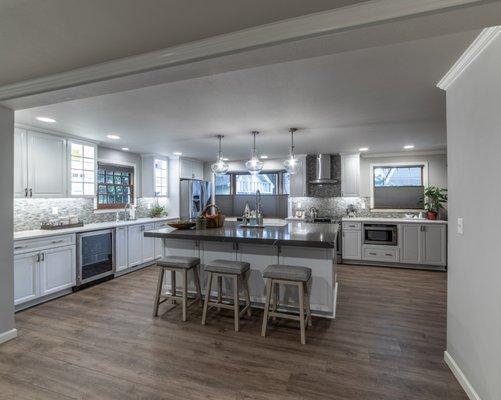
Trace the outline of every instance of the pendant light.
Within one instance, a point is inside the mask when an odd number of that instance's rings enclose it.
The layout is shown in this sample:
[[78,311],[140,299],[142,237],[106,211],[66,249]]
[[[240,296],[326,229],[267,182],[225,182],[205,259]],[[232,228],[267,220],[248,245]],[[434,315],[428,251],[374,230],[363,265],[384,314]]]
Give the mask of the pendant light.
[[251,159],[245,163],[245,166],[248,172],[253,175],[259,174],[262,171],[264,164],[257,156],[256,151],[256,137],[259,133],[258,131],[254,131],[252,132],[253,138],[253,147],[252,152]]
[[211,169],[214,174],[219,175],[223,175],[227,173],[229,169],[229,165],[223,160],[223,157],[221,148],[221,144],[222,138],[225,136],[221,135],[216,136],[219,142],[219,147],[217,161],[211,165]]
[[298,130],[295,128],[290,128],[289,130],[291,134],[291,140],[290,157],[282,163],[286,171],[287,172],[292,175],[296,174],[300,169],[301,167],[301,161],[295,157],[294,152],[294,133]]

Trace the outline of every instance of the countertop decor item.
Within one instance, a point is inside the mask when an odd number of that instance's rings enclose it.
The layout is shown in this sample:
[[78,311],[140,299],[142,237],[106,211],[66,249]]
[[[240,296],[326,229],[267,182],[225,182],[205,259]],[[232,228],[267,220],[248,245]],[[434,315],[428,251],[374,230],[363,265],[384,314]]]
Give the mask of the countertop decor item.
[[166,223],[170,226],[174,228],[183,230],[184,229],[189,229],[195,226],[196,224],[197,223],[187,220],[180,220],[176,221],[173,221]]
[[199,230],[203,230],[207,228],[207,220],[203,215],[202,217],[201,215],[197,217],[196,222],[196,229]]
[[162,217],[161,216],[165,215],[165,208],[157,203],[152,206],[149,215],[152,218]]
[[300,169],[301,167],[301,161],[295,157],[294,152],[294,134],[297,130],[297,128],[290,128],[289,131],[291,135],[291,139],[290,156],[288,159],[283,162],[284,167],[287,172],[292,175],[296,174]]
[[251,155],[251,159],[245,163],[245,166],[247,170],[250,174],[255,175],[259,174],[262,170],[264,166],[264,164],[258,157],[256,151],[256,137],[259,133],[258,131],[254,131],[252,132],[253,138],[253,146]]
[[443,204],[447,203],[448,198],[447,193],[447,189],[431,186],[425,189],[424,194],[424,206],[427,211],[427,218],[431,220],[436,220],[438,213],[443,206]]
[[[202,216],[206,219],[207,223],[207,228],[219,228],[223,226],[225,221],[225,217],[220,211],[219,207],[215,204],[209,204],[202,210],[201,215]],[[208,214],[213,207],[216,211],[216,213],[214,214]]]
[[78,221],[80,222],[71,223],[57,224],[49,222],[46,222],[42,223],[40,229],[43,230],[50,230],[67,229],[72,228],[81,227],[85,226],[83,221]]
[[224,161],[221,148],[221,144],[222,138],[225,136],[221,135],[216,136],[219,142],[219,147],[217,161],[211,165],[211,169],[214,174],[219,175],[224,175],[228,172],[229,168],[229,165]]

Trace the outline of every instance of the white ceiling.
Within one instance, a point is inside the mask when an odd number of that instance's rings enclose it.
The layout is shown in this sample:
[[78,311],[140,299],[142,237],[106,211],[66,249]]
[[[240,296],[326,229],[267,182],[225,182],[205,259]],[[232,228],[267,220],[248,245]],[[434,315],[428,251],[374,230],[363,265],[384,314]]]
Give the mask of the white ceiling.
[[3,56],[0,65],[0,85],[46,75],[151,51],[285,19],[353,4],[363,0],[181,0],[46,0],[42,1],[26,0],[1,0],[0,5],[0,48]]
[[[214,160],[217,144],[214,135],[220,133],[226,135],[222,150],[231,159],[242,159],[248,157],[251,140],[250,131],[256,129],[263,133],[258,137],[258,150],[274,158],[287,155],[289,126],[300,128],[296,136],[296,152],[303,153],[353,151],[366,146],[375,153],[400,151],[405,144],[414,144],[417,150],[445,149],[445,94],[434,86],[475,37],[478,30],[344,52],[335,54],[228,72],[96,97],[24,110],[16,112],[16,122],[50,128],[117,147],[128,146],[133,152],[170,154],[180,150],[184,155],[205,160]],[[35,120],[35,116],[47,116],[57,119],[57,124],[43,124]],[[108,133],[117,133],[122,137],[118,144],[104,138]]]

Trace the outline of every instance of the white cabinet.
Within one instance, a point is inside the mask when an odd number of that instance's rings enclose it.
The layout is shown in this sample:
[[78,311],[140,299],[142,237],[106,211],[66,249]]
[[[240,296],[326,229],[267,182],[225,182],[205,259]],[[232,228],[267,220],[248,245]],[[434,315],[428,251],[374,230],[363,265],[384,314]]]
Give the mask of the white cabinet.
[[341,193],[343,197],[358,197],[360,194],[360,154],[341,154]]
[[127,238],[128,256],[128,267],[130,268],[142,264],[142,236],[141,225],[128,226]]
[[191,179],[196,179],[203,180],[203,164],[201,161],[188,159],[186,158],[180,158],[180,178]]
[[58,292],[65,289],[73,287],[76,283],[76,261],[75,246],[67,246],[63,247],[48,249],[40,253],[40,296],[44,296],[50,294]]
[[47,296],[56,294],[72,287],[76,284],[76,247],[74,243],[74,234],[44,239],[18,241],[14,242],[14,302],[15,306]]
[[360,260],[362,257],[362,234],[361,230],[342,230],[342,258],[345,259]]
[[155,260],[155,243],[156,239],[154,238],[144,236],[144,232],[156,229],[154,224],[141,225],[142,232],[141,230],[142,240],[142,263],[150,262]]
[[[158,259],[164,256],[164,239],[158,238],[155,239],[155,258]],[[163,222],[159,222],[155,223],[155,229],[161,229],[167,227],[167,223],[168,222],[164,221]]]
[[446,225],[438,224],[400,224],[400,244],[401,250],[400,261],[404,263],[430,265],[446,266]]
[[38,296],[39,290],[38,268],[39,258],[39,252],[29,252],[29,253],[14,255],[14,306],[34,299]]
[[59,137],[31,131],[25,131],[21,129],[16,129],[15,133],[14,154],[15,161],[14,170],[14,191],[16,197],[67,197],[67,162],[66,139]]
[[290,197],[306,197],[308,192],[307,174],[306,155],[298,155],[297,157],[301,162],[301,167],[299,171],[295,174],[290,176]]
[[115,256],[116,272],[122,271],[128,268],[128,264],[127,259],[128,256],[127,251],[128,247],[127,236],[127,227],[118,227],[115,231]]

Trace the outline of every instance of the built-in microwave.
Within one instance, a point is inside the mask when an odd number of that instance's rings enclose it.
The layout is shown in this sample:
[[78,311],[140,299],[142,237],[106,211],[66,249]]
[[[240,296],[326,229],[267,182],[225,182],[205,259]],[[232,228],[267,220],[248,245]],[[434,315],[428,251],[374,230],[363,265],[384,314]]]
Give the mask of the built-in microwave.
[[397,225],[379,224],[364,224],[363,230],[364,234],[364,244],[379,245],[383,245],[398,246],[398,232]]

